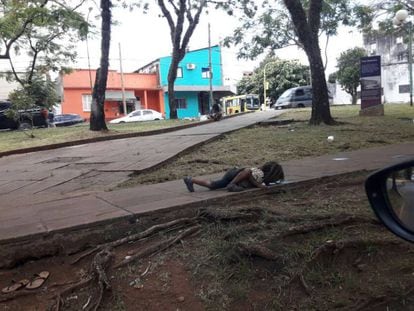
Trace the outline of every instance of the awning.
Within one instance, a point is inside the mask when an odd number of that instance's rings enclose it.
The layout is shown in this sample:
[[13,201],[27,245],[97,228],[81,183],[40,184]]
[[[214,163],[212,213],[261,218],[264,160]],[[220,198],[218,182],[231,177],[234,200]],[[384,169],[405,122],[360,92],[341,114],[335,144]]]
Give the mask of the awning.
[[[106,91],[105,94],[105,100],[108,101],[122,101],[122,91]],[[126,91],[124,92],[125,96],[125,100],[130,101],[132,101],[130,100],[136,101],[136,99],[135,95],[133,91]]]

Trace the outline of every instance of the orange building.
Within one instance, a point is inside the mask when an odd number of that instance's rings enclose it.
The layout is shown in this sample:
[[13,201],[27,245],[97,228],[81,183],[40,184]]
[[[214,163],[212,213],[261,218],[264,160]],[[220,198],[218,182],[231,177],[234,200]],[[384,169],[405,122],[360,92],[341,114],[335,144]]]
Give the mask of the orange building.
[[[126,102],[127,113],[137,109],[152,109],[165,114],[164,107],[163,92],[159,85],[158,77],[156,73],[152,74],[130,73],[123,74],[124,93],[122,91],[121,74],[111,69],[108,73],[107,89],[105,96],[105,119],[110,120],[124,115],[123,94]],[[62,94],[61,101],[61,113],[75,113],[81,115],[84,119],[89,119],[90,115],[92,98],[91,85],[93,86],[95,79],[96,70],[78,69],[68,74],[62,74],[60,78],[60,82]]]

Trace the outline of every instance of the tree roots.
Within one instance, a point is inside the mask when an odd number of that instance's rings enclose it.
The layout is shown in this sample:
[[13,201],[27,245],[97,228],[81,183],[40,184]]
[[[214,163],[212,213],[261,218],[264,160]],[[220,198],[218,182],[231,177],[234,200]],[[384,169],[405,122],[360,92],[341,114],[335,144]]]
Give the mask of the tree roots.
[[130,235],[125,237],[108,243],[102,244],[86,252],[74,260],[71,264],[75,264],[84,258],[96,252],[106,248],[115,248],[124,244],[140,240],[155,234],[156,233],[163,230],[182,225],[194,223],[197,221],[197,218],[181,218],[166,223],[160,224],[155,225],[143,231],[136,234]]
[[90,284],[91,282],[95,282],[98,288],[98,295],[92,303],[91,302],[90,298],[84,308],[86,310],[92,310],[96,311],[99,307],[101,303],[104,291],[111,289],[110,283],[107,277],[107,272],[110,266],[113,256],[113,255],[109,248],[106,248],[97,253],[93,259],[89,273],[90,275],[87,279],[82,280],[59,293],[56,298],[55,310],[59,311],[64,304],[64,296],[78,289],[83,288]]

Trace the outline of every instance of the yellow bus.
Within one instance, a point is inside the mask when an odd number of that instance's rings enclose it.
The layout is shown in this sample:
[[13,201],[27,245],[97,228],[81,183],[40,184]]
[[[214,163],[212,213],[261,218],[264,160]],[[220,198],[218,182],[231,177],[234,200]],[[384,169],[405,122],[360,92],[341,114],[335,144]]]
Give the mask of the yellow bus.
[[223,109],[226,114],[233,114],[241,112],[260,109],[260,103],[259,96],[255,94],[246,94],[244,95],[230,96],[222,98]]

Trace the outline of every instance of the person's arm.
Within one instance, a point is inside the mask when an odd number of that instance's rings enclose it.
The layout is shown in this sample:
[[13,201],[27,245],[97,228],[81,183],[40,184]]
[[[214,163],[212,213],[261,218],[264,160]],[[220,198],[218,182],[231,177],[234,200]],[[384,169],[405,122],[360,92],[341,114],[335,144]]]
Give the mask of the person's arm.
[[247,168],[244,169],[236,175],[236,177],[229,183],[232,184],[236,184],[244,180],[248,180],[252,185],[258,188],[266,189],[267,187],[267,186],[257,182],[252,175],[251,169]]
[[255,178],[254,178],[251,173],[249,177],[249,182],[253,185],[258,188],[266,189],[269,187],[267,186],[262,183],[257,182]]

